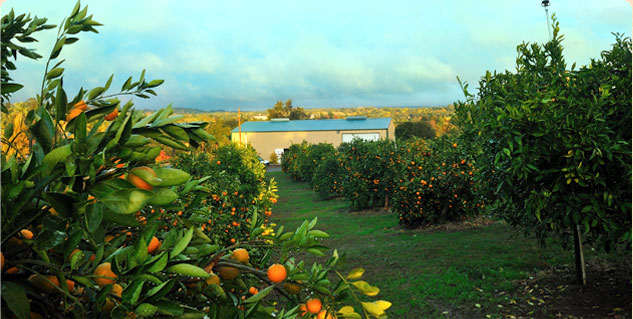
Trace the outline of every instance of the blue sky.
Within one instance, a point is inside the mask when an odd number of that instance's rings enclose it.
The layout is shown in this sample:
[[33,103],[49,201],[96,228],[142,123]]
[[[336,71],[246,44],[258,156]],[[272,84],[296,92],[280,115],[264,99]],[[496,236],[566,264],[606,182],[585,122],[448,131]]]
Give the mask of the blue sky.
[[[110,0],[106,1],[83,1],[96,20],[104,24],[99,34],[83,33],[79,42],[65,48],[60,57],[67,59],[64,81],[68,94],[74,96],[81,85],[91,87],[102,85],[111,73],[116,76],[112,87],[119,87],[129,75],[138,76],[145,67],[149,79],[160,78],[167,82],[157,89],[158,96],[148,100],[137,100],[137,107],[158,108],[173,102],[174,106],[204,109],[267,109],[278,100],[293,99],[293,105],[305,107],[396,106],[425,106],[446,105],[464,98],[455,76],[470,82],[473,90],[486,70],[514,70],[517,45],[522,42],[545,42],[548,38],[545,14],[539,0],[368,1],[275,1],[224,1]],[[550,13],[557,13],[563,35],[567,63],[586,64],[614,42],[613,31],[631,36],[631,5],[624,0],[579,1],[575,0],[551,0]],[[58,25],[76,3],[64,0],[8,0],[1,6],[2,15],[12,8],[18,13],[30,12]],[[18,101],[35,95],[46,63],[42,61],[19,60],[13,78],[27,86],[12,99]],[[41,32],[35,47],[42,55],[52,48],[56,30]]]

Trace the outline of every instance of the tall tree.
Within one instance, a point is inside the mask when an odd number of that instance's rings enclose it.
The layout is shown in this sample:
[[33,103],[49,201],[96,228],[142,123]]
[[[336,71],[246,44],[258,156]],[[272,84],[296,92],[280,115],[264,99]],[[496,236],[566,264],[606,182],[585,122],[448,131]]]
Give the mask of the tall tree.
[[309,114],[305,113],[304,109],[299,107],[293,108],[291,99],[289,99],[284,102],[280,101],[277,101],[273,108],[267,110],[268,114],[268,119],[279,118],[288,118],[291,120],[304,120],[309,118]]

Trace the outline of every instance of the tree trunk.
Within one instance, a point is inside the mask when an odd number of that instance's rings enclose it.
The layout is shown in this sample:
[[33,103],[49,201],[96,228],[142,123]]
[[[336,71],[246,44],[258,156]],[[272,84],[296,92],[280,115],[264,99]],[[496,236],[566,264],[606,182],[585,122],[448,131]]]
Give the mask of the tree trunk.
[[389,194],[386,194],[384,206],[384,210],[387,211],[389,207]]
[[586,271],[585,267],[584,256],[582,246],[582,241],[580,231],[580,225],[575,225],[577,226],[573,227],[574,239],[575,264],[576,274],[576,279],[577,283],[583,286],[586,285]]
[[445,203],[440,214],[439,218],[439,222],[440,224],[444,224],[447,220],[447,216],[446,215],[448,208],[448,203]]

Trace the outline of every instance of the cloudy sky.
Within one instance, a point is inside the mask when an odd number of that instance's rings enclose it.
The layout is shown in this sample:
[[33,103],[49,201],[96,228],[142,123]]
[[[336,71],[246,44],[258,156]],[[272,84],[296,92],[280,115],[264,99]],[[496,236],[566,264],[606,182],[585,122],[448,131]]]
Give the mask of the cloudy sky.
[[[108,0],[82,2],[103,26],[99,28],[99,34],[83,33],[79,42],[65,48],[60,57],[66,59],[65,87],[73,97],[81,85],[91,87],[102,85],[111,73],[115,75],[113,87],[119,87],[130,74],[137,77],[142,69],[147,69],[147,77],[165,79],[165,84],[157,89],[158,97],[136,103],[139,107],[156,108],[172,103],[176,106],[204,109],[263,109],[271,107],[277,100],[293,99],[293,105],[307,107],[392,106],[423,106],[446,105],[463,98],[455,76],[470,82],[472,90],[486,70],[514,70],[517,45],[522,42],[545,42],[548,38],[546,16],[540,0],[372,1],[235,0],[227,1]],[[566,59],[569,63],[586,64],[614,42],[612,31],[631,35],[631,5],[624,0],[551,0],[550,13],[556,13],[563,33]],[[4,15],[12,8],[18,13],[30,12],[58,25],[76,3],[65,0],[7,0],[0,9]],[[27,86],[13,97],[14,102],[34,96],[41,82],[45,61],[19,60],[13,78]],[[39,33],[40,42],[34,46],[41,54],[52,50],[56,29]]]

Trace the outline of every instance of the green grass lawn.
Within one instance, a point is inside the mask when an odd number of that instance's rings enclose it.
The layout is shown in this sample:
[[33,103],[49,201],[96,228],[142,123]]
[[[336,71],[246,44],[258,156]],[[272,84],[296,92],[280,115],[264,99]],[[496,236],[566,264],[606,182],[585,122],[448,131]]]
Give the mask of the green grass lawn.
[[[324,240],[324,244],[346,255],[343,272],[359,267],[366,269],[364,278],[381,289],[378,297],[394,304],[388,311],[390,318],[486,318],[509,317],[513,312],[530,313],[535,317],[553,316],[543,304],[549,302],[535,297],[525,283],[544,274],[551,274],[554,269],[571,269],[573,262],[573,252],[563,250],[559,245],[550,245],[546,248],[540,247],[535,240],[525,238],[512,228],[501,222],[486,226],[463,228],[456,230],[407,230],[399,228],[397,216],[388,212],[378,211],[349,213],[346,202],[338,199],[326,201],[319,200],[316,193],[311,191],[308,184],[295,182],[282,172],[270,172],[267,177],[276,179],[279,189],[279,201],[273,211],[272,221],[280,225],[285,225],[286,230],[294,229],[305,220],[318,216],[319,221],[316,228],[328,232],[331,237]],[[596,259],[596,254],[590,249],[586,249],[586,260]],[[315,257],[304,256],[312,261]],[[567,286],[558,286],[561,291]]]

